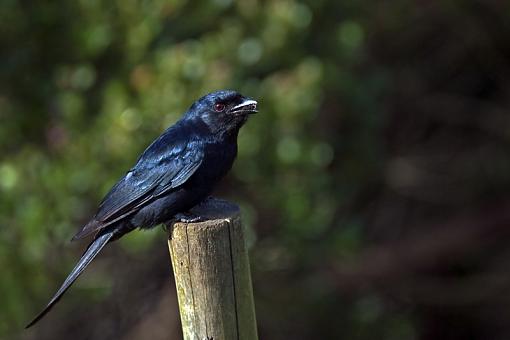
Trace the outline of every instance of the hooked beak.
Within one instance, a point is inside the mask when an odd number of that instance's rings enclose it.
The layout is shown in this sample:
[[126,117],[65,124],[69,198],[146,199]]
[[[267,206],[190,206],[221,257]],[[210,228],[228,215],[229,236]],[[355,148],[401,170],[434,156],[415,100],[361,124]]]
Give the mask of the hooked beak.
[[230,113],[237,114],[245,113],[252,114],[256,113],[258,112],[257,105],[257,101],[250,99],[245,99],[243,102],[231,108]]

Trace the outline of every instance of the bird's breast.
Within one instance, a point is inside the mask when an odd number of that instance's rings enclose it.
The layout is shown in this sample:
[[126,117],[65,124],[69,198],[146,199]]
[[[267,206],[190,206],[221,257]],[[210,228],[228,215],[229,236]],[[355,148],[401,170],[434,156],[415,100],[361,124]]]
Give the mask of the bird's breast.
[[218,181],[225,176],[232,166],[237,154],[237,143],[214,143],[206,146],[204,153],[204,158],[201,165],[196,174],[198,182],[215,184]]

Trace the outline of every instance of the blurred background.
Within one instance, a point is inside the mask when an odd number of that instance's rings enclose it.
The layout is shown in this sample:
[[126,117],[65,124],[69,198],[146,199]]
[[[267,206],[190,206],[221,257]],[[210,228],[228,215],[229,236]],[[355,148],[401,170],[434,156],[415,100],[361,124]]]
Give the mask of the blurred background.
[[239,156],[233,170],[217,190],[217,195],[241,204],[250,247],[260,339],[510,339],[510,330],[510,32],[510,3],[496,0],[421,1],[248,0],[176,1],[94,0],[23,1],[3,0],[0,5],[0,339],[179,339],[181,335],[175,290],[169,262],[165,231],[159,228],[149,232],[134,232],[106,248],[55,309],[42,322],[25,332],[21,328],[44,306],[79,257],[86,243],[68,243],[71,236],[91,217],[104,194],[135,161],[138,154],[200,96],[217,89],[233,88],[260,101],[260,112],[241,130]]

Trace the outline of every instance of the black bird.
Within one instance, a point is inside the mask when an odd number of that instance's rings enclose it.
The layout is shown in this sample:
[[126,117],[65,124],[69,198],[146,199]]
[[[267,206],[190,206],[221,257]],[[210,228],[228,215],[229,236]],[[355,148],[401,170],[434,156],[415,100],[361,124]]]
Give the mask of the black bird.
[[187,215],[188,210],[203,201],[211,192],[214,186],[230,169],[237,154],[237,138],[239,130],[248,119],[248,115],[257,112],[257,102],[234,91],[226,90],[211,93],[197,100],[177,123],[169,128],[144,151],[134,166],[113,187],[101,203],[95,215],[72,239],[76,240],[94,234],[94,238],[72,271],[47,305],[26,327],[30,327],[42,318],[57,302],[106,244],[117,239],[136,228],[148,228],[177,219],[189,222],[200,217]]

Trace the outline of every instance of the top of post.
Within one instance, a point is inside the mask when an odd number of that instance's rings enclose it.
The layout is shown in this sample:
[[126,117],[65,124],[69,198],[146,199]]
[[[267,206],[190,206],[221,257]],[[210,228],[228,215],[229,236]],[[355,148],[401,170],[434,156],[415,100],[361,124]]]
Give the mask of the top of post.
[[209,197],[201,203],[189,210],[191,214],[200,217],[200,221],[194,222],[189,222],[174,221],[171,225],[167,225],[170,239],[171,238],[176,228],[180,228],[190,226],[197,228],[220,227],[226,223],[229,223],[240,218],[240,210],[237,205],[226,200],[213,197]]

